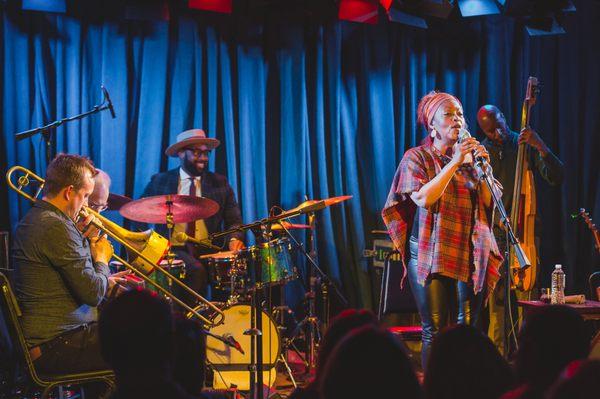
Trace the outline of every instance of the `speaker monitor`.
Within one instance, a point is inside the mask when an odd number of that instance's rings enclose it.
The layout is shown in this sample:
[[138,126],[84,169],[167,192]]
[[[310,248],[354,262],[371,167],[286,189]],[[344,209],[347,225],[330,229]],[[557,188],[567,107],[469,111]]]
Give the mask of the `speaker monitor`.
[[[404,270],[400,256],[397,252],[390,255],[393,250],[393,243],[388,239],[378,239],[374,241],[374,247],[370,254],[372,259],[373,287],[373,292],[377,293],[374,298],[376,304],[380,304],[381,316],[393,313],[417,313],[416,305],[407,279],[405,279],[403,288],[400,287],[402,278],[404,274]],[[385,261],[389,255],[389,261]]]

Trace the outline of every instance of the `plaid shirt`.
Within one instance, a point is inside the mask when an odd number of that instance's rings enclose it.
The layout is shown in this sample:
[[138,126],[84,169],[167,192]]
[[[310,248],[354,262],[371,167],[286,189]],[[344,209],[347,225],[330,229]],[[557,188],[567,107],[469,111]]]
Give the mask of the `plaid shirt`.
[[[475,170],[470,166],[461,166],[451,179],[441,197],[433,205],[419,210],[419,241],[417,265],[418,282],[423,285],[431,274],[436,273],[466,282],[472,281],[475,294],[481,291],[487,282],[488,292],[492,291],[498,279],[498,267],[503,260],[491,230],[492,213],[493,209],[485,207],[479,193],[479,185]],[[448,156],[436,154],[431,144],[408,149],[399,165],[382,215],[393,243],[400,253],[406,271],[406,248],[408,235],[412,228],[416,207],[409,194],[417,191],[429,181],[433,179],[450,160]]]

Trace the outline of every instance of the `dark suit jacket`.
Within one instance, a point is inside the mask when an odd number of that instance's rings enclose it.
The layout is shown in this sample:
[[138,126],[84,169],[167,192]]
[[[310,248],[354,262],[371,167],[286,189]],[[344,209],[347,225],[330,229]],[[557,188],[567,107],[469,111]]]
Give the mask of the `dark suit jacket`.
[[[201,180],[202,196],[214,200],[219,206],[218,213],[204,220],[209,234],[214,233],[242,225],[241,213],[232,188],[229,184],[225,176],[216,173],[205,171],[202,176]],[[179,179],[179,168],[171,170],[153,175],[145,189],[142,197],[171,194],[177,194]],[[168,237],[167,226],[163,224],[155,226],[155,230],[164,237]],[[244,241],[244,232],[237,232],[225,238],[227,241],[234,237]],[[223,242],[215,242],[215,244],[220,246]],[[142,228],[146,227],[142,225],[138,226]]]

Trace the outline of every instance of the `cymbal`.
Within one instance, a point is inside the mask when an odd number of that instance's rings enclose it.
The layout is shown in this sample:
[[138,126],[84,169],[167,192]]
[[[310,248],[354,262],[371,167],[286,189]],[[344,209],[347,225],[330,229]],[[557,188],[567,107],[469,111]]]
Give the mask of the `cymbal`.
[[352,198],[354,196],[349,195],[346,195],[342,196],[333,197],[325,199],[321,200],[324,201],[326,206],[330,206],[347,200]]
[[112,193],[109,193],[107,204],[108,205],[107,210],[118,210],[124,205],[132,201],[132,199],[126,196],[116,194]]
[[214,201],[208,198],[185,195],[162,195],[143,198],[129,202],[123,206],[120,210],[121,215],[128,219],[140,222],[156,224],[166,224],[166,219],[169,208],[167,202],[171,202],[170,210],[173,215],[173,223],[187,223],[201,219],[205,219],[215,214],[219,209],[219,205]]
[[296,229],[310,229],[310,225],[302,224],[295,224],[285,221],[280,221],[282,222],[274,223],[271,227],[271,231],[276,231],[283,230],[283,226],[284,228],[289,230]]
[[311,212],[323,209],[330,206],[347,200],[353,197],[350,195],[343,196],[339,196],[320,200],[309,200],[305,201],[296,207],[287,211],[283,212],[283,214],[289,214],[301,211],[303,211],[299,213],[304,213]]

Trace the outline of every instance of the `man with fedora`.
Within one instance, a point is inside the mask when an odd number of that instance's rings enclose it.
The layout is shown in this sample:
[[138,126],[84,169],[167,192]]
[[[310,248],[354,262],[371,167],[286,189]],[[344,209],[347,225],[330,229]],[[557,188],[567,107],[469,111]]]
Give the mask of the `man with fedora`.
[[[202,129],[191,129],[178,134],[176,142],[168,147],[165,152],[167,156],[180,158],[180,167],[161,173],[153,175],[149,183],[144,190],[143,197],[171,194],[201,196],[215,201],[219,206],[218,212],[209,218],[185,224],[175,224],[174,233],[183,232],[190,236],[201,240],[213,233],[238,226],[242,224],[241,213],[232,188],[224,176],[207,170],[209,153],[221,143],[218,139],[208,138]],[[188,243],[172,241],[173,251],[186,264],[186,273],[185,282],[193,289],[202,295],[206,295],[208,276],[205,265],[198,260],[198,256],[207,251]],[[226,242],[215,242],[215,244],[234,251],[244,248],[244,232],[237,232],[226,238]],[[156,231],[166,237],[168,233],[166,225],[156,225]]]

